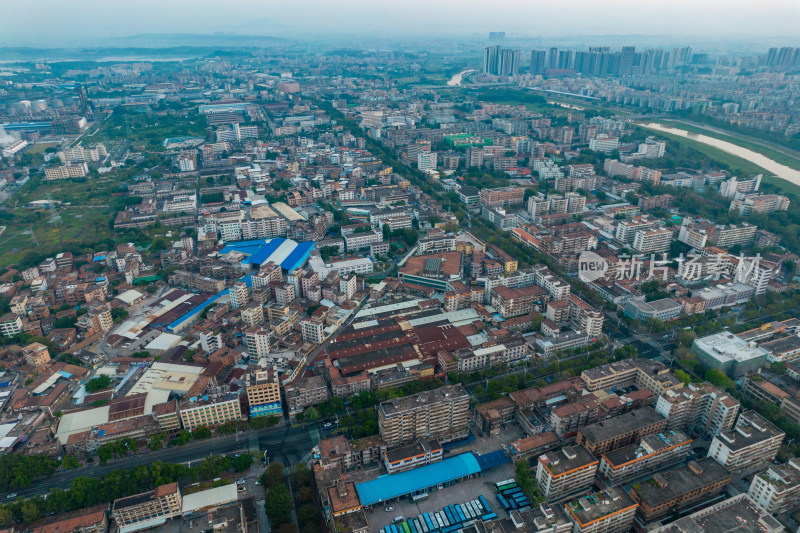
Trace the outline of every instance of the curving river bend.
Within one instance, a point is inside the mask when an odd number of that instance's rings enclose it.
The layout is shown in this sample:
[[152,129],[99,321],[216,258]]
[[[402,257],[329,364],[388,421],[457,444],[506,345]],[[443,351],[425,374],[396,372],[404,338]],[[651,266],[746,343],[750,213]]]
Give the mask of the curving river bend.
[[754,151],[723,140],[701,134],[691,133],[679,128],[670,127],[655,123],[650,123],[641,125],[646,128],[671,134],[682,137],[708,145],[751,162],[763,168],[778,177],[796,185],[800,185],[800,171],[791,168],[775,161],[760,153]]

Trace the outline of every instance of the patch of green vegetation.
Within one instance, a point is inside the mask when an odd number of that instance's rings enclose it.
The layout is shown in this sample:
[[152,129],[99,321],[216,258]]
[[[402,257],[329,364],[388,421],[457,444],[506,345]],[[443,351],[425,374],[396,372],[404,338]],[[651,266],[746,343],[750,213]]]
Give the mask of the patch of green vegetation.
[[163,151],[163,140],[168,137],[205,137],[207,122],[204,116],[192,112],[185,117],[180,117],[169,114],[158,116],[154,116],[150,114],[142,114],[118,106],[102,124],[97,133],[96,139],[106,141],[126,139],[131,141],[135,144],[144,144],[148,150],[157,151]]

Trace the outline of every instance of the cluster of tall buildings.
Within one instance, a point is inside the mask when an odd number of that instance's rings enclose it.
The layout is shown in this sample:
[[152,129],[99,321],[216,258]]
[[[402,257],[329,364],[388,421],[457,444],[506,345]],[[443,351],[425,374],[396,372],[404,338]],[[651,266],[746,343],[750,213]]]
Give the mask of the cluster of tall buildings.
[[[532,50],[530,57],[530,74],[541,75],[549,73],[570,72],[596,76],[627,76],[637,74],[645,74],[668,69],[687,64],[691,61],[692,53],[690,46],[671,50],[656,49],[637,52],[634,46],[626,46],[617,52],[612,52],[609,47],[591,47],[585,51],[563,50],[553,47],[548,50]],[[484,48],[483,73],[504,76],[512,76],[518,74],[521,51],[503,48],[496,45]],[[798,55],[786,52],[781,48],[781,53],[775,52],[775,61],[796,63]]]
[[485,48],[483,60],[483,73],[501,76],[513,76],[519,74],[521,50],[505,49],[500,46],[490,46]]
[[800,48],[786,47],[779,48],[773,47],[768,50],[765,60],[767,66],[782,67],[795,67],[800,66]]
[[530,61],[530,73],[536,75],[545,74],[549,71],[557,72],[570,71],[586,75],[603,76],[624,76],[648,73],[671,68],[688,63],[692,56],[690,47],[677,48],[670,51],[659,49],[637,52],[634,46],[625,46],[618,52],[612,52],[609,47],[589,47],[587,51],[560,50],[554,47],[547,50],[532,50]]

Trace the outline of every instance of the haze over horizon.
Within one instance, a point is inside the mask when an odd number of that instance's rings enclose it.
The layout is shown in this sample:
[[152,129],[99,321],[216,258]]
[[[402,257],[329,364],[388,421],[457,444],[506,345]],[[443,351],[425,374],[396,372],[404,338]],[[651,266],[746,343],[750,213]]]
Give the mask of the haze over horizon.
[[146,34],[209,34],[272,35],[302,41],[323,38],[363,39],[376,38],[486,35],[490,31],[505,31],[510,37],[561,38],[568,36],[654,36],[695,43],[729,41],[777,45],[797,41],[800,24],[800,2],[789,0],[764,0],[760,2],[709,0],[676,0],[668,5],[643,4],[629,0],[612,0],[601,3],[578,0],[565,9],[562,5],[538,1],[524,4],[511,0],[497,0],[490,5],[473,1],[440,0],[434,3],[418,0],[389,4],[368,4],[353,0],[345,0],[335,3],[311,0],[298,9],[297,4],[238,0],[222,3],[201,0],[197,2],[142,0],[121,14],[119,4],[100,0],[85,0],[69,4],[58,0],[32,0],[27,2],[8,2],[0,5],[0,46],[52,47],[100,46],[111,43],[102,40]]

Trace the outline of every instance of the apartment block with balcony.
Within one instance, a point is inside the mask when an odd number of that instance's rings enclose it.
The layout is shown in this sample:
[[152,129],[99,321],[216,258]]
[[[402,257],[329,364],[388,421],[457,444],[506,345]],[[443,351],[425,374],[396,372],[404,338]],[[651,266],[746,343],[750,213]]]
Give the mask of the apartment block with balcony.
[[634,479],[646,473],[658,470],[683,461],[690,450],[692,441],[683,431],[665,431],[664,433],[648,435],[639,442],[606,453],[601,456],[598,471],[599,475],[612,486],[618,485]]
[[737,400],[720,389],[708,383],[701,384],[690,384],[684,387],[666,391],[657,398],[655,409],[667,419],[667,429],[676,430],[695,431],[702,435],[713,437],[733,428],[741,404]]
[[800,507],[800,460],[794,458],[787,463],[780,465],[771,465],[764,471],[756,474],[752,480],[747,494],[758,506],[766,512],[775,515],[793,511]]
[[412,396],[397,398],[383,402],[378,407],[378,418],[380,433],[387,446],[391,447],[424,439],[435,438],[445,443],[463,438],[468,434],[468,422],[469,396],[460,384],[418,393]]
[[321,403],[329,398],[328,388],[323,376],[313,376],[309,378],[296,380],[284,388],[290,416],[293,417],[308,407]]
[[740,415],[733,430],[723,431],[713,439],[708,454],[732,472],[737,473],[754,466],[771,461],[775,458],[786,434],[754,411],[746,411]]
[[221,398],[209,400],[204,397],[193,401],[190,399],[182,403],[180,407],[180,417],[183,428],[191,431],[200,426],[210,427],[229,422],[243,419],[240,402],[238,395],[232,394]]

